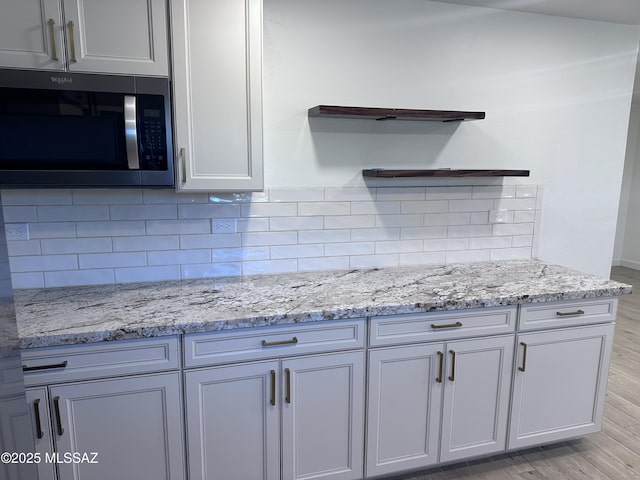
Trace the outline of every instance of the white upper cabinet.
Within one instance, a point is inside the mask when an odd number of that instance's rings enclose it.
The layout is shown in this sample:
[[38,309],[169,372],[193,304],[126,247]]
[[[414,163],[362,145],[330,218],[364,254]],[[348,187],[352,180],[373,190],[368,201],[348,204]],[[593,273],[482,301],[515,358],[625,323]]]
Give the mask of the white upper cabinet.
[[0,17],[0,66],[7,67],[100,73],[158,76],[168,76],[168,46],[166,5],[164,0],[117,0],[106,2],[94,0],[0,0],[3,13]]
[[227,191],[256,191],[263,189],[262,143],[262,0],[212,0],[205,2],[190,0],[171,0],[175,142],[178,155],[178,190]]

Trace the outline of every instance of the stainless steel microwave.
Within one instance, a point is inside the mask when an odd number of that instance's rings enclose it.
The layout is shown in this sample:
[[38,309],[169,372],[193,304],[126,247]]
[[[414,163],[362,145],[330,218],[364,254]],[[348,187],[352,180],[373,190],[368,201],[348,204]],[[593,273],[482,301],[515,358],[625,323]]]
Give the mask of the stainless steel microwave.
[[120,187],[135,186],[170,187],[174,186],[169,79],[159,78],[15,70],[0,70],[0,187]]

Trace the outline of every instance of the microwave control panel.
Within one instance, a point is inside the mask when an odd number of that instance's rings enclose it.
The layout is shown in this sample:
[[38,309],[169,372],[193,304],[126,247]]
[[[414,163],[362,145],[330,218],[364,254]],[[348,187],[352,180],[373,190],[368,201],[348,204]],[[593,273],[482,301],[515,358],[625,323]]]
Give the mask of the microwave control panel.
[[140,147],[140,168],[143,170],[162,170],[166,169],[167,163],[167,147],[165,123],[165,111],[164,100],[162,96],[148,95],[139,97],[138,114],[138,131]]

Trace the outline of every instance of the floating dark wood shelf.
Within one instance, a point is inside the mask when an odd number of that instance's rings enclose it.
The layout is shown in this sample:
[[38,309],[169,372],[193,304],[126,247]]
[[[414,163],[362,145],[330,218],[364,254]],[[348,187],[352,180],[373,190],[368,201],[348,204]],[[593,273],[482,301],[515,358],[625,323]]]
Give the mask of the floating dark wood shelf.
[[319,105],[308,109],[308,117],[320,117],[343,118],[360,119],[393,120],[433,121],[448,122],[470,120],[477,120],[485,118],[485,112],[452,111],[446,110],[433,110],[411,109],[357,107],[341,106]]
[[366,177],[391,178],[400,177],[487,177],[510,176],[530,176],[530,170],[492,170],[486,169],[482,170],[474,169],[421,169],[423,170],[415,169],[363,169],[362,174]]

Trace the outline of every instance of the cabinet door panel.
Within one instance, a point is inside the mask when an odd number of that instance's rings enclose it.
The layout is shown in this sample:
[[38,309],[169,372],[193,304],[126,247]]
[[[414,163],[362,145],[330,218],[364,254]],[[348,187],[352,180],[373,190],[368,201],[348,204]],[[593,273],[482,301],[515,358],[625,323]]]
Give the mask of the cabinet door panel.
[[96,451],[98,464],[84,463],[58,463],[60,479],[84,479],[101,480],[147,478],[172,480],[184,478],[184,468],[179,373],[164,374],[69,384],[50,387],[50,395],[56,416],[55,401],[58,397],[61,424],[64,430],[61,435],[57,430],[56,417],[53,422],[56,450],[61,456],[69,452],[89,453]]
[[381,475],[409,469],[415,469],[435,464],[438,460],[438,450],[442,393],[442,383],[436,380],[439,375],[440,359],[438,352],[443,353],[443,344],[421,345],[375,350],[369,351],[368,415],[366,476]]
[[[445,380],[440,461],[445,462],[475,456],[504,451],[506,447],[507,433],[507,420],[509,403],[513,354],[514,336],[447,342],[447,373]],[[455,353],[455,375],[451,381],[452,361]]]
[[[168,61],[166,5],[164,0],[112,0],[108,2],[97,0],[63,0],[65,12],[65,24],[69,56],[69,69],[73,71],[81,71],[131,74],[168,76]],[[75,45],[75,63],[71,57],[71,34],[69,22],[73,22],[73,38]]]
[[262,95],[261,91],[262,71],[262,0],[215,0],[204,2],[189,0],[172,0],[172,35],[175,135],[181,164],[178,188],[182,190],[228,191],[249,190],[261,190],[263,185],[262,160]]
[[[60,70],[64,69],[64,54],[63,31],[61,12],[57,0],[21,0],[19,1],[3,1],[0,5],[2,12],[0,16],[0,65],[9,67]],[[55,47],[51,43],[51,28],[53,28],[53,36]],[[50,27],[49,20],[54,21]],[[54,58],[54,47],[56,55]]]
[[[46,387],[26,388],[26,398],[29,411],[29,431],[33,437],[35,452],[39,453],[43,461],[37,465],[38,473],[38,480],[56,480],[56,475],[55,464],[53,463],[44,461],[47,455],[51,455],[53,451],[53,441],[51,427],[51,420],[49,406],[49,399]],[[40,423],[38,432],[37,417],[39,415]]]
[[515,370],[513,399],[509,443],[510,449],[575,437],[600,430],[602,419],[614,324],[600,326],[565,329],[518,336],[518,366]]
[[272,406],[272,382],[276,379],[279,365],[276,360],[258,363],[237,365],[189,371],[185,373],[189,466],[191,480],[260,480],[276,480],[280,478],[279,444],[280,438],[278,399],[274,394]]
[[282,419],[283,431],[282,460],[284,480],[315,478],[324,478],[338,480],[361,479],[363,471],[362,441],[364,433],[364,352],[347,352],[347,353],[302,357],[283,361],[283,404]]

